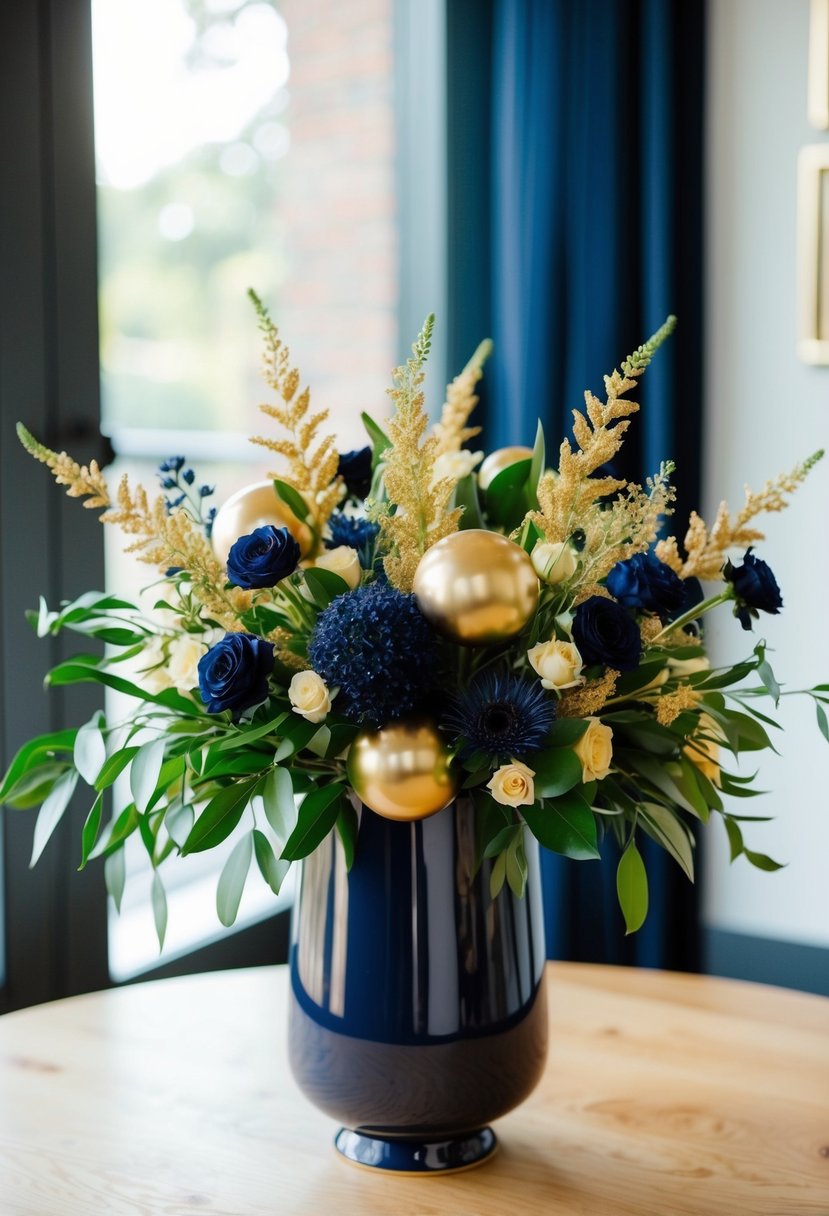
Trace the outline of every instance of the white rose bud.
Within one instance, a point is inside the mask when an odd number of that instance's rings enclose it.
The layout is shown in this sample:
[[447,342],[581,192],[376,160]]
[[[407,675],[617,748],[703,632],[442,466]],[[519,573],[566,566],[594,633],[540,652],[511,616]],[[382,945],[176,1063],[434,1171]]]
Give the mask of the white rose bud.
[[584,682],[584,678],[581,674],[583,663],[582,657],[574,643],[551,639],[550,641],[537,644],[528,651],[527,656],[532,667],[541,678],[542,686],[548,689],[562,690],[574,687]]
[[595,780],[601,780],[608,776],[613,753],[612,742],[613,730],[596,717],[587,718],[588,727],[573,749],[582,764],[582,779],[585,783]]
[[501,766],[493,775],[486,787],[491,790],[493,799],[500,804],[511,807],[533,804],[535,800],[534,791],[534,771],[521,762],[514,760],[509,764]]
[[197,687],[199,683],[198,670],[198,662],[207,651],[207,647],[201,637],[186,634],[175,638],[170,647],[170,656],[167,668],[171,680],[178,691],[187,692]]
[[307,670],[293,675],[287,692],[294,712],[314,724],[322,722],[331,708],[330,694],[324,680],[313,670]]
[[441,480],[445,479],[458,481],[472,473],[477,465],[483,458],[483,451],[473,452],[464,449],[457,451],[444,452],[437,457],[434,463],[430,487],[431,489]]
[[328,570],[342,577],[352,590],[359,585],[361,578],[361,568],[356,550],[348,546],[343,545],[323,553],[316,559],[314,565],[318,568]]
[[552,543],[544,542],[538,542],[532,552],[531,559],[536,572],[541,580],[551,585],[555,585],[567,581],[575,573],[577,566],[576,556],[570,545],[565,542]]

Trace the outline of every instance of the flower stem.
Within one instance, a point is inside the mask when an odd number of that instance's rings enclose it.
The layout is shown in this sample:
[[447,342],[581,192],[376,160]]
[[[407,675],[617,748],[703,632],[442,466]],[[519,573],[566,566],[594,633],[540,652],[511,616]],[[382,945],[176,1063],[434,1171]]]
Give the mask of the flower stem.
[[650,646],[666,635],[694,621],[718,605],[734,598],[733,584],[729,584],[724,591],[696,605],[674,620],[669,622],[651,641]]

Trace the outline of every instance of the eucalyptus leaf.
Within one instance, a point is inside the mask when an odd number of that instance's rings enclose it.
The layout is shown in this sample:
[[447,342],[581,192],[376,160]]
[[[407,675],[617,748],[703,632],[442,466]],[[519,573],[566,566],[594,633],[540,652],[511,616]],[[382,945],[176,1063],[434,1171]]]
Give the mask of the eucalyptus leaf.
[[818,728],[825,739],[829,743],[829,722],[825,711],[821,705],[816,702],[815,706]]
[[628,935],[638,930],[646,919],[648,907],[648,884],[645,866],[632,838],[621,856],[617,870],[617,895],[624,918]]
[[290,868],[290,862],[277,859],[269,840],[260,830],[254,828],[253,835],[253,846],[258,867],[264,879],[274,893],[278,895],[285,878]]
[[104,877],[107,890],[115,905],[116,910],[119,914],[125,885],[126,870],[125,863],[125,856],[123,850],[119,850],[106,858],[104,865]]
[[183,804],[168,810],[164,817],[164,826],[171,840],[181,849],[190,833],[193,827],[195,819],[195,811],[193,806],[189,804]]
[[73,755],[73,762],[80,775],[88,785],[93,786],[106,760],[106,745],[101,725],[104,721],[104,715],[99,712],[77,731]]
[[40,857],[47,843],[64,814],[76,787],[79,775],[74,768],[66,772],[57,780],[40,809],[35,825],[30,867],[34,866]]
[[94,784],[98,791],[108,788],[131,762],[140,750],[138,746],[124,748],[114,753],[107,759],[102,767]]
[[73,729],[67,729],[36,737],[21,747],[13,758],[0,786],[0,803],[6,802],[10,792],[22,776],[36,766],[48,764],[59,754],[72,755],[77,731]]
[[281,846],[285,844],[296,827],[298,815],[291,775],[287,769],[274,766],[266,777],[261,789],[265,815],[269,824]]
[[283,848],[281,856],[284,860],[293,861],[304,857],[311,853],[328,834],[335,825],[340,809],[340,800],[346,788],[340,783],[334,783],[314,789],[306,795],[299,808],[297,825]]
[[103,804],[103,793],[99,793],[96,798],[88,814],[82,830],[82,853],[79,871],[85,867],[97,839],[101,824]]
[[163,949],[164,939],[166,934],[167,920],[167,901],[165,891],[160,877],[157,870],[152,875],[151,900],[155,925],[159,946],[159,953]]
[[257,786],[257,781],[242,780],[221,790],[208,803],[197,819],[182,848],[182,855],[204,851],[214,847],[227,838],[239,822]]
[[132,760],[130,767],[130,790],[137,809],[141,814],[146,810],[156,789],[164,759],[166,739],[160,738],[142,745]]
[[252,832],[246,832],[233,848],[222,870],[217,887],[216,906],[219,920],[226,927],[230,927],[235,922],[253,854],[253,843]]

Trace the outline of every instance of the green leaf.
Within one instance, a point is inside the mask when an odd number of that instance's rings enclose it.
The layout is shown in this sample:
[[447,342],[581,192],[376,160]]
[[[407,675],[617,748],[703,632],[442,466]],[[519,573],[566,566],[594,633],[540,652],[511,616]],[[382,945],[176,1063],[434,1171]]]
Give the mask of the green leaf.
[[104,875],[107,890],[115,905],[119,914],[124,890],[126,873],[125,864],[125,856],[123,850],[119,850],[106,858],[104,865]]
[[227,750],[236,751],[242,747],[246,747],[265,738],[269,735],[278,733],[278,727],[289,717],[287,713],[279,714],[275,719],[251,727],[234,730],[211,747],[217,752],[222,752]]
[[517,835],[505,853],[505,869],[506,879],[510,889],[517,898],[523,898],[527,880],[528,868],[523,843],[523,831],[520,827]]
[[277,859],[269,840],[260,830],[254,828],[253,835],[253,841],[254,851],[258,867],[264,879],[277,896],[290,868],[290,862]]
[[490,874],[490,896],[492,900],[495,900],[499,894],[504,884],[506,877],[506,857],[505,853],[501,853],[495,861]]
[[542,752],[535,756],[530,767],[534,769],[534,792],[537,799],[553,798],[565,793],[582,782],[582,764],[574,752],[560,746],[548,752]]
[[73,755],[74,765],[86,783],[93,786],[106,760],[106,745],[101,727],[105,719],[103,713],[97,712],[92,719],[79,729],[76,736]]
[[167,689],[157,694],[152,694],[131,682],[95,665],[102,661],[95,656],[79,655],[53,668],[47,675],[46,680],[47,685],[56,687],[88,682],[94,682],[143,701],[170,709],[184,716],[196,717],[200,716],[200,712],[192,701],[173,689]]
[[222,870],[217,887],[216,906],[219,920],[226,927],[232,926],[235,922],[253,854],[252,832],[247,832],[239,840],[230,854]]
[[529,510],[535,510],[538,506],[537,487],[544,472],[546,463],[545,440],[543,427],[540,419],[538,423],[526,488],[527,492],[526,502]]
[[318,608],[324,609],[337,597],[348,592],[351,588],[344,578],[332,571],[321,568],[310,567],[303,572],[304,580]]
[[130,788],[134,802],[139,813],[143,813],[147,808],[156,790],[164,759],[166,739],[160,738],[142,745],[132,761],[130,769]]
[[257,786],[257,781],[240,781],[223,789],[212,798],[198,817],[182,848],[182,855],[204,851],[214,847],[226,839],[238,824]]
[[488,842],[483,853],[484,858],[493,858],[509,848],[522,833],[521,824],[511,823],[504,827],[493,837]]
[[309,722],[298,715],[293,715],[291,719],[285,723],[281,729],[282,739],[275,752],[273,759],[276,764],[304,749],[317,732],[319,726]]
[[58,779],[73,766],[68,762],[53,762],[39,765],[24,773],[10,789],[5,800],[7,805],[16,809],[29,809],[43,803]]
[[473,472],[458,481],[455,491],[455,505],[464,509],[459,524],[459,529],[480,529],[484,527],[484,523],[478,494],[477,475]]
[[124,769],[129,765],[140,749],[137,745],[120,749],[107,759],[102,767],[94,784],[94,788],[99,791],[103,790],[111,786]]
[[478,872],[489,844],[501,831],[514,824],[514,814],[511,809],[495,802],[489,794],[482,790],[476,790],[473,795],[475,810],[475,854],[474,873]]
[[36,864],[55,829],[63,816],[77,785],[78,774],[75,768],[67,771],[57,780],[40,809],[35,825],[30,868]]
[[336,828],[343,848],[346,870],[350,871],[353,865],[357,845],[358,831],[358,819],[356,811],[347,797],[342,799],[339,813],[336,822]]
[[729,816],[724,816],[724,823],[729,842],[730,852],[730,861],[733,862],[744,850],[744,844],[742,834],[738,824]]
[[24,774],[37,766],[50,763],[57,754],[64,753],[71,756],[77,731],[72,728],[36,737],[25,744],[19,749],[7,771],[0,786],[0,803],[5,803],[10,792]]
[[767,855],[744,848],[743,853],[752,866],[766,872],[773,872],[785,867],[783,863],[779,863],[775,861]]
[[578,718],[561,718],[556,720],[548,733],[545,743],[545,747],[559,748],[561,747],[572,748],[584,734],[588,728],[589,724],[586,720]]
[[366,412],[362,412],[360,416],[371,443],[373,452],[373,465],[376,465],[385,451],[392,447],[391,441],[379,425]]
[[648,905],[648,884],[645,866],[632,838],[621,856],[617,870],[617,895],[626,925],[626,935],[635,932],[642,926],[647,915]]
[[107,836],[98,841],[90,854],[90,859],[102,855],[108,856],[114,851],[121,848],[125,840],[139,827],[139,817],[134,804],[128,804],[119,814],[112,825]]
[[306,521],[309,515],[309,508],[302,496],[294,487],[280,479],[274,479],[273,483],[276,494],[290,509],[299,521]]
[[340,808],[340,800],[346,788],[340,783],[333,783],[315,789],[306,795],[299,808],[297,825],[283,848],[281,856],[284,860],[293,861],[309,855],[329,833],[336,822]]
[[815,703],[816,716],[819,730],[828,743],[829,741],[829,722],[825,711],[821,704]]
[[486,513],[490,522],[510,530],[518,526],[526,513],[526,498],[525,489],[530,473],[532,462],[529,457],[515,462],[503,469],[494,477],[485,494]]
[[754,648],[754,654],[758,657],[757,673],[763,685],[774,702],[775,706],[779,705],[781,690],[770,665],[765,657],[765,647],[761,642]]
[[264,782],[261,791],[264,809],[267,820],[281,846],[289,839],[297,824],[298,814],[291,776],[286,768],[274,767],[269,773]]
[[696,816],[704,820],[708,818],[708,810],[693,778],[689,781],[680,764],[674,763],[669,764],[661,763],[651,755],[640,751],[621,752],[617,753],[617,762],[634,775],[634,780],[639,776],[645,778],[648,783],[670,800]]
[[82,830],[82,856],[79,871],[85,867],[97,839],[101,824],[103,804],[103,793],[99,793],[96,798],[89,812]]
[[167,925],[167,898],[158,871],[154,870],[152,880],[151,897],[155,926],[159,944],[159,953],[163,948]]
[[694,880],[694,867],[693,842],[685,825],[669,808],[653,802],[639,804],[638,811],[638,822],[642,829],[674,858],[692,883]]
[[587,860],[599,858],[596,822],[591,808],[578,791],[571,791],[538,806],[520,808],[522,816],[530,830],[542,846],[576,860]]
[[183,804],[168,810],[164,817],[164,826],[170,838],[181,850],[195,823],[195,811],[193,805]]

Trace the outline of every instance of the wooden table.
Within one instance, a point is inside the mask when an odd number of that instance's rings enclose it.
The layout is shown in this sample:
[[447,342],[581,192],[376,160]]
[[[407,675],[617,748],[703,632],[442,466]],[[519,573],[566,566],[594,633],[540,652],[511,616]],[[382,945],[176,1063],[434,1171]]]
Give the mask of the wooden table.
[[342,1162],[332,1148],[333,1123],[305,1102],[290,1077],[284,1048],[287,975],[283,968],[250,969],[147,983],[16,1012],[0,1019],[0,1213],[4,1216],[184,1216],[251,1216],[281,1214],[396,1216],[552,1216],[659,1216],[829,1213],[829,1001],[817,997],[711,978],[551,963],[548,974],[553,1045],[544,1083],[524,1106],[496,1124],[502,1148],[490,1162],[476,1170],[442,1178],[398,1178],[361,1171]]

